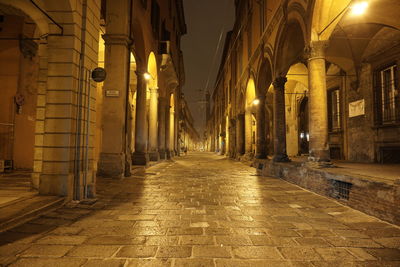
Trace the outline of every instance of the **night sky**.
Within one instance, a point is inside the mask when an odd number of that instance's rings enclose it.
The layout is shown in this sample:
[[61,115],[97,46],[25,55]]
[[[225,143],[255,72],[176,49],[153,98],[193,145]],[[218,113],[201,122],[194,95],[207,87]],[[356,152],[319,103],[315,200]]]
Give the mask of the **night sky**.
[[[187,33],[182,39],[182,48],[184,59],[186,81],[183,90],[185,98],[188,103],[193,116],[198,133],[202,136],[205,123],[205,106],[204,102],[205,88],[208,80],[208,87],[211,94],[214,87],[216,76],[219,66],[226,33],[232,29],[234,21],[234,0],[184,0],[185,16],[187,27]],[[215,53],[222,29],[224,29],[222,39],[216,56],[214,60]]]

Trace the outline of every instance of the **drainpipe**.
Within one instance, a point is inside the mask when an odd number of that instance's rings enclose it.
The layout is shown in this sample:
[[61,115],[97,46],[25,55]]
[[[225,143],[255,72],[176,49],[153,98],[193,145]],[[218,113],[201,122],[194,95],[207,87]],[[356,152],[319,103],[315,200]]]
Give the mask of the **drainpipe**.
[[81,41],[81,50],[79,62],[79,67],[78,90],[78,109],[76,121],[75,149],[74,172],[74,200],[80,200],[80,178],[81,164],[80,160],[81,152],[81,139],[82,127],[81,123],[82,119],[82,114],[83,90],[85,89],[86,83],[84,80],[85,72],[84,60],[85,54],[85,43],[86,39],[85,35],[86,29],[87,4],[87,0],[83,0],[82,7],[82,18]]
[[[128,44],[128,48],[127,75],[126,97],[125,108],[125,157],[125,163],[126,163],[126,159],[128,156],[128,160],[132,161],[131,158],[131,154],[130,145],[128,141],[129,139],[128,135],[131,135],[131,132],[128,132],[129,128],[132,132],[132,127],[128,127],[128,123],[130,123],[130,104],[129,100],[130,84],[130,64],[131,44]],[[129,43],[132,39],[132,25],[133,19],[132,21],[133,5],[133,0],[130,0],[128,21],[129,25],[129,34],[128,32],[129,39]],[[125,176],[128,177],[131,175],[131,170],[126,168],[130,168],[131,164],[125,164]],[[133,141],[132,139],[131,142]]]

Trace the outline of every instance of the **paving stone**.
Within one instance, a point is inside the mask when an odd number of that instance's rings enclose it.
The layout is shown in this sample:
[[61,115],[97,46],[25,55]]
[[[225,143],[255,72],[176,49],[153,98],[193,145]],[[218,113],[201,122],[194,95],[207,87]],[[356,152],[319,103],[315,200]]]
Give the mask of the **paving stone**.
[[132,258],[143,258],[154,257],[157,251],[158,247],[154,246],[125,246],[121,248],[117,254],[117,257]]
[[192,252],[192,247],[188,246],[160,246],[158,251],[157,252],[156,257],[159,258],[188,258],[191,256]]
[[90,259],[82,266],[85,267],[123,267],[125,264],[126,260],[114,259]]
[[300,261],[313,260],[320,260],[321,258],[317,252],[312,248],[278,248],[281,253],[285,259]]
[[63,245],[78,245],[83,243],[88,237],[86,236],[66,235],[50,235],[42,238],[37,241],[38,244],[44,244]]
[[400,261],[400,251],[399,249],[385,248],[379,249],[367,248],[369,249],[365,249],[368,253],[379,259],[383,260],[396,261]]
[[202,258],[231,258],[231,251],[230,247],[212,246],[194,246],[193,249],[193,257]]
[[67,258],[61,258],[57,259],[51,258],[52,259],[46,258],[23,258],[10,265],[10,266],[15,267],[46,267],[50,266],[65,267],[74,267],[83,265],[87,260],[88,259]]
[[265,267],[269,266],[274,267],[290,267],[295,266],[290,263],[290,262],[286,261],[268,260],[248,260],[228,259],[216,259],[216,266],[219,267],[229,267],[233,266],[238,267]]
[[129,259],[126,264],[125,267],[168,267],[172,266],[172,260],[170,259]]
[[97,236],[86,240],[85,244],[93,244],[102,245],[100,244],[109,245],[135,245],[144,244],[146,240],[146,236],[139,236],[135,237],[131,236],[125,236]]
[[398,237],[388,237],[386,238],[374,238],[373,240],[378,243],[385,247],[390,248],[400,248],[400,238]]
[[214,240],[213,236],[182,236],[181,239],[180,243],[183,245],[214,245]]
[[275,247],[257,246],[244,246],[242,247],[234,247],[232,248],[232,252],[235,258],[248,259],[281,259],[281,257],[278,251]]
[[20,254],[21,257],[29,257],[48,256],[61,257],[65,255],[67,252],[73,248],[73,246],[59,245],[34,245],[29,248]]
[[174,267],[210,267],[215,266],[214,261],[210,259],[175,259]]
[[111,257],[119,248],[119,246],[93,245],[81,245],[74,248],[67,253],[67,256],[80,257],[100,257],[98,258]]
[[323,259],[330,261],[338,260],[345,261],[353,261],[357,259],[345,249],[343,248],[315,248],[316,251],[320,254]]
[[305,238],[301,237],[302,238],[294,238],[295,241],[301,246],[318,247],[330,247],[331,245],[322,238],[313,237],[309,238]]
[[8,256],[15,255],[22,252],[22,251],[26,250],[29,246],[28,244],[12,243],[8,244],[0,246],[0,256]]
[[230,246],[251,245],[252,245],[252,243],[249,237],[250,236],[242,235],[232,235],[230,236],[216,236],[216,241],[217,245]]
[[179,243],[179,237],[177,236],[147,236],[146,238],[145,245],[150,246],[161,246],[174,245],[178,245]]

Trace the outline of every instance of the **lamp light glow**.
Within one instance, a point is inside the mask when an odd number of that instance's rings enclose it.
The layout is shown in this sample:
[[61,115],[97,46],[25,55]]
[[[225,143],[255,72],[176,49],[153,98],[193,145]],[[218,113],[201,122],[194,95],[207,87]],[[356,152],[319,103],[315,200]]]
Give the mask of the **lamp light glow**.
[[360,1],[362,2],[357,2],[353,4],[350,8],[351,10],[351,14],[355,16],[359,16],[365,13],[368,7],[368,2],[364,1]]
[[149,81],[152,77],[151,74],[150,74],[146,72],[146,73],[143,74],[145,80]]
[[260,102],[260,100],[258,99],[254,99],[252,102],[253,105],[258,105]]

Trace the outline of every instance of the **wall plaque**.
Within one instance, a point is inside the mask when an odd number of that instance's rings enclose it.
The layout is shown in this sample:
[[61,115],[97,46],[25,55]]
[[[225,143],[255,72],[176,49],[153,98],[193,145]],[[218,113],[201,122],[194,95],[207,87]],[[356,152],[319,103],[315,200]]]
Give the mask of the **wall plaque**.
[[120,95],[120,91],[118,90],[106,90],[105,92],[105,96],[108,97],[119,97]]
[[350,118],[359,116],[364,115],[365,115],[365,103],[364,99],[362,99],[357,101],[351,102],[349,104],[349,116]]

